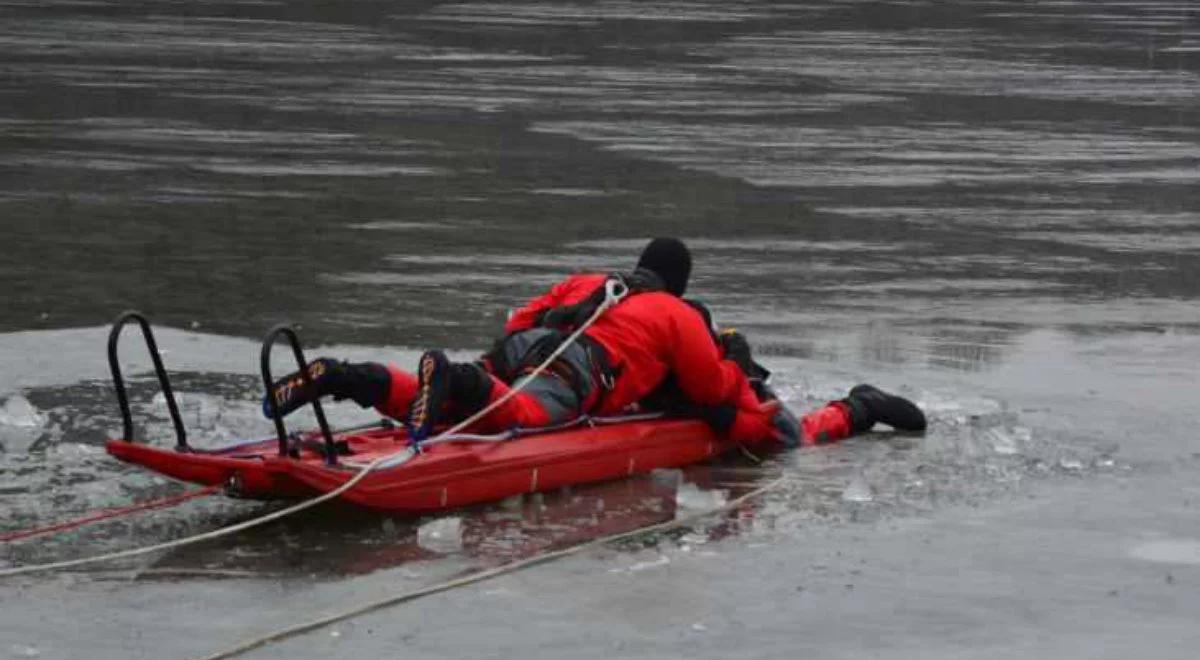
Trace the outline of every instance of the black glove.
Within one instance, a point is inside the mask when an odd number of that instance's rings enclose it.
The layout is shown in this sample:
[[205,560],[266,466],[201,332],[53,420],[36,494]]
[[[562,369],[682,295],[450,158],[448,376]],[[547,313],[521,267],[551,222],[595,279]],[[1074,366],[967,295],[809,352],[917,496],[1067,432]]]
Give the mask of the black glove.
[[744,335],[734,329],[722,330],[718,337],[725,354],[726,358],[736,363],[749,380],[764,382],[770,376],[770,372],[753,360],[750,346]]

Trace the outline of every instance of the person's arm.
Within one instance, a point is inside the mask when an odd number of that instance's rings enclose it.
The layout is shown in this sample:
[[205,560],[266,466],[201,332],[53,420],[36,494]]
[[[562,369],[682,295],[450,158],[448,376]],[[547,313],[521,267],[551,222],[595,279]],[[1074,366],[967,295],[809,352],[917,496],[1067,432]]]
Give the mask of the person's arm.
[[[744,385],[739,388],[735,401],[705,406],[690,399],[680,386],[677,375],[673,373],[667,381],[643,401],[651,410],[664,410],[669,414],[702,419],[727,438],[745,446],[759,446],[779,443],[790,447],[798,445],[800,430],[794,416],[777,400],[763,401],[747,379],[743,379]],[[701,303],[685,301],[698,311],[709,333],[710,340],[716,339],[711,332],[710,317]],[[722,342],[713,341],[717,359],[724,360],[727,346]],[[749,355],[749,345],[738,335],[746,347],[745,354]]]
[[529,301],[522,307],[514,311],[506,323],[505,328],[505,334],[510,334],[532,328],[538,325],[541,315],[546,311],[562,304],[565,297],[572,287],[572,279],[567,279],[554,285],[544,294]]
[[697,403],[710,406],[725,403],[737,406],[743,401],[753,401],[754,397],[746,378],[736,363],[721,358],[719,351],[699,313],[687,306],[680,306],[670,312],[673,332],[670,365],[684,394],[691,400]]

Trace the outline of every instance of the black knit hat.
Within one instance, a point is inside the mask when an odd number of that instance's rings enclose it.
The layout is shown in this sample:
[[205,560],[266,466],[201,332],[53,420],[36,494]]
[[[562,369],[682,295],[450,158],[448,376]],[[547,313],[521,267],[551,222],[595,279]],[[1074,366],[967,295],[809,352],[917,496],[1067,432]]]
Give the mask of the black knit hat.
[[667,291],[677,296],[682,296],[686,290],[692,265],[690,252],[683,242],[674,238],[653,238],[643,251],[636,267],[652,271],[662,278]]

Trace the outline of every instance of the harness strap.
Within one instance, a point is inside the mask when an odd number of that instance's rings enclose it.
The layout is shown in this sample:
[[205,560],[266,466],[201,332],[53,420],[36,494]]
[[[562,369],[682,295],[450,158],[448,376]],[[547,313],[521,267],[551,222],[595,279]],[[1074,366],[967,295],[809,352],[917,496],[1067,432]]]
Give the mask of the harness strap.
[[[532,372],[562,347],[568,336],[594,316],[607,299],[609,284],[615,279],[627,289],[626,297],[631,294],[664,290],[664,284],[658,275],[649,270],[639,269],[629,274],[614,273],[583,300],[577,303],[551,308],[540,313],[535,327],[524,332],[538,331],[545,334],[512,355],[514,345],[509,343],[518,333],[497,340],[480,361],[483,368],[507,383],[512,383]],[[547,365],[543,373],[561,381],[575,393],[578,403],[578,412],[582,414],[599,406],[607,394],[614,388],[620,373],[602,343],[582,333],[575,342],[584,355],[563,353]]]
[[592,409],[599,407],[607,395],[615,388],[616,382],[621,373],[620,367],[613,364],[607,349],[598,341],[584,333],[578,341],[587,354],[592,380],[597,386],[594,391],[595,399],[587,408]]
[[665,285],[661,277],[652,271],[640,268],[628,274],[613,273],[583,300],[577,303],[550,308],[540,313],[536,320],[536,325],[565,332],[569,332],[579,327],[590,318],[605,300],[607,281],[615,278],[625,283],[628,292],[625,297],[640,293],[665,290]]
[[[582,359],[561,356],[549,364],[543,373],[557,379],[571,389],[576,395],[578,413],[582,414],[597,407],[613,388],[621,370],[613,365],[608,353],[602,344],[585,334],[576,339],[576,343],[583,353]],[[564,336],[556,331],[534,344],[521,360],[512,380],[528,375],[553,350],[564,340]]]

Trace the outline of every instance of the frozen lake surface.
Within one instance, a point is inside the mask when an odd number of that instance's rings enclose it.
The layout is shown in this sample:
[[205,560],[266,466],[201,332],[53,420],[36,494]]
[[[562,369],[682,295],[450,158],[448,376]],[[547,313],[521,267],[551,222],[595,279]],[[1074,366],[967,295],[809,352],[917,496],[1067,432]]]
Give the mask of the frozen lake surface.
[[[616,2],[0,2],[0,212],[7,254],[0,267],[0,533],[179,491],[179,486],[108,459],[101,444],[120,427],[104,361],[105,324],[123,308],[140,308],[154,319],[194,442],[212,445],[273,432],[258,412],[257,339],[277,321],[296,322],[315,353],[411,364],[425,347],[451,347],[465,356],[486,346],[510,308],[571,270],[629,268],[647,236],[679,234],[696,252],[692,291],[753,341],[788,405],[806,411],[864,381],[902,392],[928,408],[932,428],[919,439],[879,433],[830,448],[719,462],[416,520],[325,510],[209,544],[126,563],[0,582],[0,651],[13,657],[196,658],[258,633],[398,590],[716,505],[783,475],[788,485],[743,508],[639,547],[611,548],[374,615],[256,652],[255,658],[403,653],[415,657],[863,657],[1193,657],[1200,564],[1196,364],[1200,363],[1200,8],[1189,2]],[[61,537],[0,546],[0,567],[88,555],[206,531],[271,509],[263,504],[209,498]],[[168,443],[170,425],[139,346],[125,345],[135,412],[147,436]],[[354,406],[335,406],[339,424],[365,419]]]

